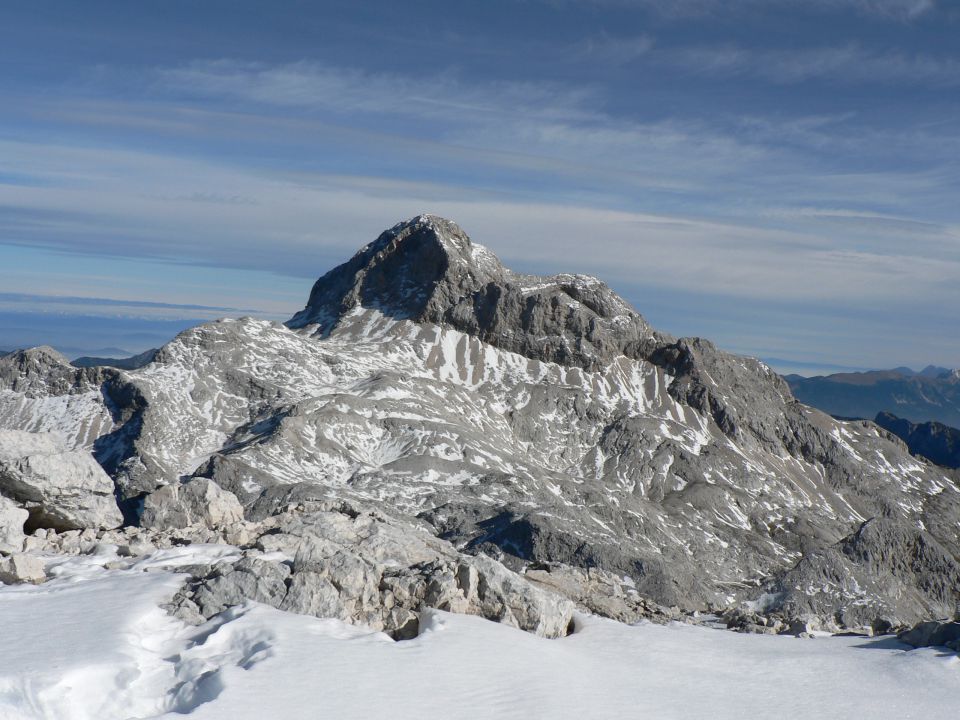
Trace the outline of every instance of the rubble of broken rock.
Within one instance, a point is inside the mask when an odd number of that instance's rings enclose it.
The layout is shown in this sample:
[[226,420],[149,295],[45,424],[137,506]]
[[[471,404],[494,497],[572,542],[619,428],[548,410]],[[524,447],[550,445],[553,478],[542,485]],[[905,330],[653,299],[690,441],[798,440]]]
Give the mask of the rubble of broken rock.
[[[184,575],[183,585],[164,608],[187,623],[201,624],[232,607],[252,601],[290,612],[343,620],[405,639],[418,635],[420,612],[431,609],[476,615],[544,637],[561,637],[573,631],[575,610],[630,623],[642,621],[708,624],[741,632],[811,636],[850,629],[842,618],[824,620],[822,614],[784,614],[784,602],[770,604],[778,610],[751,607],[749,603],[690,612],[658,604],[639,593],[633,579],[595,567],[579,567],[562,563],[524,562],[504,553],[499,559],[475,550],[470,554],[434,534],[436,528],[425,519],[403,519],[389,515],[382,507],[288,493],[268,498],[246,512],[235,495],[205,477],[161,488],[144,499],[139,526],[120,526],[120,512],[109,504],[109,479],[88,454],[63,447],[52,435],[0,431],[0,490],[13,497],[0,495],[0,583],[40,583],[55,576],[58,557],[88,555],[110,569],[170,570]],[[859,627],[865,634],[897,632],[909,646],[944,645],[957,650],[960,622],[926,622],[909,629],[880,618]],[[195,544],[218,545],[230,550],[209,563],[184,567],[177,557],[163,554],[177,547]],[[861,531],[854,541],[891,529],[881,523]]]
[[[84,555],[103,556],[109,569],[140,567],[151,572],[165,569],[163,551],[191,544],[222,545],[237,550],[209,564],[186,566],[172,561],[168,570],[184,574],[184,584],[164,609],[188,623],[200,624],[230,608],[251,601],[289,612],[333,618],[383,631],[400,641],[418,635],[420,613],[429,608],[476,615],[545,637],[560,637],[572,632],[575,611],[588,612],[631,624],[644,620],[660,623],[677,622],[725,627],[741,632],[813,637],[819,632],[839,632],[841,628],[818,620],[802,621],[736,607],[704,613],[686,613],[675,607],[663,607],[638,594],[630,580],[596,568],[587,569],[559,564],[532,563],[515,572],[486,554],[467,555],[422,527],[390,517],[380,510],[337,501],[308,501],[290,505],[256,522],[225,514],[230,522],[177,524],[195,510],[166,516],[171,523],[147,527],[71,530],[38,529],[23,538],[21,550],[0,558],[0,580],[6,583],[45,581],[44,565],[61,556]],[[205,488],[201,496],[219,507],[230,506],[219,489]],[[914,642],[919,645],[941,637],[932,630]],[[863,633],[899,631],[905,628],[863,628]],[[210,518],[211,510],[196,515]]]
[[[28,570],[27,574],[7,573],[6,580],[37,582],[36,565],[26,568],[25,559],[37,560],[54,555],[93,554],[114,548],[120,559],[112,563],[117,570],[131,565],[124,558],[136,559],[167,548],[196,543],[232,545],[239,550],[238,557],[207,565],[176,568],[188,575],[180,592],[173,598],[166,609],[186,621],[198,624],[231,607],[252,600],[291,612],[334,618],[384,631],[399,639],[417,635],[419,611],[430,608],[477,615],[545,637],[559,637],[569,633],[575,607],[572,601],[534,585],[489,557],[464,555],[426,531],[402,525],[374,511],[364,511],[338,503],[294,506],[258,522],[237,521],[214,528],[201,523],[180,527],[69,531],[39,530],[24,539],[23,551],[7,558]],[[151,570],[163,569],[162,562],[149,565]]]

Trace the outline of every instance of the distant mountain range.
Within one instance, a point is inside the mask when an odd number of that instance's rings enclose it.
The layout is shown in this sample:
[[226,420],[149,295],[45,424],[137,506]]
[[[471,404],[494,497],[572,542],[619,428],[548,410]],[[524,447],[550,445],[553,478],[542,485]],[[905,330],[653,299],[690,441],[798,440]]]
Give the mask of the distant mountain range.
[[142,367],[153,361],[159,349],[150,349],[139,354],[128,357],[117,358],[113,357],[95,357],[85,356],[74,359],[71,363],[74,367],[82,368],[99,367],[111,367],[120,369],[131,370]]
[[838,417],[861,418],[873,418],[883,411],[918,424],[933,421],[954,427],[960,427],[960,371],[934,366],[929,366],[918,372],[902,367],[889,370],[843,373],[824,376],[804,377],[797,375],[785,376],[795,397],[802,402]]
[[914,423],[885,412],[877,415],[874,422],[904,440],[912,454],[923,457],[939,465],[952,468],[960,468],[960,430],[937,422]]
[[[133,357],[145,356],[150,350],[137,354],[130,350],[112,346],[90,348],[90,347],[83,348],[75,346],[63,345],[58,343],[51,346],[59,353],[68,358],[77,358],[73,361],[97,361],[106,360],[111,363],[119,359],[127,359]],[[0,357],[28,348],[30,346],[22,345],[20,346],[0,348]],[[105,364],[97,362],[95,364]]]

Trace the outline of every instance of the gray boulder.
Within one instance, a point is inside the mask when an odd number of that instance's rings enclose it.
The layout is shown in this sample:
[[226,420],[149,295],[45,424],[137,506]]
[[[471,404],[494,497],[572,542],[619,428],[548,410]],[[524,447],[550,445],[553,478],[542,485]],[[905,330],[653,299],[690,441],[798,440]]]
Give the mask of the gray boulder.
[[465,558],[456,568],[456,585],[467,602],[467,611],[545,637],[559,637],[570,633],[572,603],[567,599],[536,587],[528,582],[521,576],[507,569],[500,563],[485,555]]
[[919,623],[909,630],[899,634],[898,638],[903,642],[916,648],[932,646],[945,646],[956,651],[960,652],[960,621],[930,621]]
[[523,578],[532,584],[572,600],[583,611],[631,624],[646,620],[662,624],[673,621],[689,621],[694,619],[692,615],[683,613],[677,606],[664,606],[654,602],[640,593],[636,583],[627,577],[608,572],[596,567],[587,569],[559,563],[537,563],[524,568]]
[[222,527],[243,521],[243,508],[234,494],[221,488],[217,483],[205,478],[198,478],[186,483],[169,485],[157,490],[146,497],[140,520],[143,527],[158,529],[181,528],[198,524],[210,527]]
[[114,486],[111,479],[89,453],[71,449],[57,436],[50,433],[33,433],[16,430],[0,430],[0,493],[22,505],[29,512],[28,527],[41,527],[62,530],[90,528],[113,528],[122,524],[122,516],[114,497]]
[[30,513],[6,497],[0,496],[0,552],[14,552],[22,549],[24,538],[23,527]]
[[22,553],[15,553],[0,559],[0,582],[7,584],[31,583],[36,584],[42,583],[46,578],[43,561],[39,558],[33,555]]
[[[290,575],[290,568],[284,564],[251,557],[246,557],[230,565],[215,567],[196,588],[190,607],[196,611],[198,618],[207,619],[233,606],[241,604],[247,600],[258,602],[275,607],[279,607],[287,593],[287,582]],[[191,619],[186,615],[180,614],[182,618]]]

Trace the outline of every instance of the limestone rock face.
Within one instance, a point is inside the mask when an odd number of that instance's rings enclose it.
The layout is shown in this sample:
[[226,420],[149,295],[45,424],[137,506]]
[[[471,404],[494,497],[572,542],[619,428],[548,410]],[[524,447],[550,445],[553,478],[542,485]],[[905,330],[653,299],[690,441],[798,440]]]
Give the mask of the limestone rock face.
[[66,395],[77,395],[97,388],[102,377],[99,373],[85,371],[72,367],[64,356],[47,345],[34,348],[16,351],[3,357],[3,362],[0,366],[0,382],[5,387],[28,396],[37,397],[45,396],[53,392]]
[[306,307],[287,324],[295,329],[315,324],[321,334],[329,334],[356,308],[373,307],[394,318],[446,325],[502,349],[551,362],[597,370],[619,355],[652,348],[654,333],[648,324],[604,283],[584,275],[559,275],[547,278],[517,274],[506,269],[492,252],[473,242],[454,222],[435,216],[423,214],[388,230],[344,264],[330,271],[316,282]]
[[245,558],[226,567],[220,566],[193,579],[173,602],[174,613],[185,619],[200,622],[248,599],[292,612],[339,619],[386,631],[400,640],[417,635],[418,613],[428,608],[478,615],[546,637],[567,635],[575,606],[569,599],[535,586],[491,558],[464,556],[447,543],[431,536],[424,528],[397,522],[377,512],[336,504],[314,504],[265,519],[259,524],[256,545],[265,555],[261,558]]
[[33,433],[15,430],[0,430],[0,493],[24,507],[29,513],[28,525],[61,529],[112,528],[121,524],[122,517],[114,497],[114,485],[111,479],[89,453],[71,449],[57,436],[50,433]]
[[16,552],[22,549],[24,538],[24,523],[29,518],[29,513],[7,497],[0,496],[0,552]]
[[[582,606],[620,618],[760,606],[777,615],[772,626],[867,627],[902,624],[937,616],[959,600],[960,488],[954,475],[918,459],[870,421],[841,422],[795,401],[784,381],[758,360],[729,355],[705,340],[660,334],[601,281],[578,275],[535,277],[514,273],[450,221],[424,214],[394,227],[315,283],[306,307],[285,325],[247,318],[209,323],[184,331],[139,368],[73,368],[48,351],[0,357],[0,427],[57,430],[75,447],[91,450],[113,479],[129,521],[161,526],[228,523],[239,545],[251,542],[249,526],[230,521],[237,507],[210,517],[209,480],[238,498],[248,523],[272,522],[300,504],[340,502],[374,509],[464,552],[409,559],[414,545],[405,540],[400,569],[375,553],[393,536],[380,529],[356,553],[347,542],[288,553],[291,575],[284,583],[288,605],[401,627],[418,608],[449,604],[533,628],[510,582],[480,579],[483,569],[468,557],[487,555],[514,572],[539,574],[539,588],[555,588]],[[257,536],[264,547],[291,537],[337,538],[339,520],[314,518],[322,530],[306,532],[291,520],[273,536]],[[250,590],[240,572],[234,584],[262,597],[280,597],[270,589]],[[366,609],[394,602],[395,617]]]
[[865,523],[854,533],[831,546],[806,556],[770,587],[768,608],[790,618],[826,618],[834,629],[846,627],[903,627],[928,618],[951,616],[957,608],[957,591],[960,586],[960,561],[934,537],[927,532],[887,518],[876,518]]
[[31,583],[36,584],[42,583],[46,578],[43,562],[37,556],[21,553],[15,553],[8,556],[0,558],[0,582],[7,584]]
[[456,584],[468,603],[468,611],[545,637],[558,637],[569,634],[573,605],[569,600],[534,586],[486,555],[478,555],[457,566]]
[[199,478],[187,483],[165,486],[145,497],[143,510],[140,523],[145,527],[158,529],[187,527],[198,523],[212,527],[226,526],[243,520],[243,509],[234,494],[221,488],[213,481],[203,478]]

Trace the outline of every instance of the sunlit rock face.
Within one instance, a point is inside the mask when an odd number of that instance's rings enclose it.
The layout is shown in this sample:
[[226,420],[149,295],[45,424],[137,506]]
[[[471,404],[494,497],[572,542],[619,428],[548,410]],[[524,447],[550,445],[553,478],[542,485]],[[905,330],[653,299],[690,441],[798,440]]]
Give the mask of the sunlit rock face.
[[[73,368],[52,355],[32,363],[0,357],[0,426],[57,431],[75,447],[91,449],[112,477],[129,518],[135,518],[142,496],[168,484],[206,478],[238,497],[249,520],[260,520],[294,503],[339,499],[354,501],[427,528],[466,552],[492,554],[514,569],[599,568],[633,594],[694,611],[748,600],[764,612],[815,616],[838,625],[908,622],[951,613],[960,595],[956,582],[928,583],[934,570],[957,578],[960,495],[955,480],[911,455],[870,422],[839,422],[794,400],[785,382],[759,361],[726,354],[705,340],[660,334],[601,281],[580,275],[540,277],[515,274],[449,220],[423,215],[394,227],[315,283],[306,306],[285,325],[250,319],[217,321],[185,331],[137,369]],[[914,553],[918,561],[904,564],[902,552]],[[582,596],[590,578],[570,592]]]

